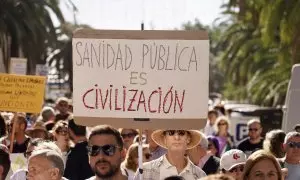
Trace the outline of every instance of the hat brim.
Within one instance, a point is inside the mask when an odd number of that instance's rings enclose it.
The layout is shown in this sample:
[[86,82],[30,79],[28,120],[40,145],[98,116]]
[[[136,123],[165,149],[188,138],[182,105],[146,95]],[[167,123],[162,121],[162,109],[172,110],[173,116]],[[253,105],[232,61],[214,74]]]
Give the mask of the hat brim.
[[[185,130],[188,131],[190,133],[191,139],[189,144],[188,142],[187,149],[191,149],[198,145],[200,143],[202,136],[200,132],[195,130]],[[154,142],[160,146],[166,149],[168,149],[166,145],[165,144],[164,136],[163,132],[166,130],[157,130],[153,132],[151,136]]]
[[245,165],[246,162],[239,162],[241,163],[237,163],[233,165],[228,169],[224,169],[227,171],[229,171],[235,167],[241,165]]

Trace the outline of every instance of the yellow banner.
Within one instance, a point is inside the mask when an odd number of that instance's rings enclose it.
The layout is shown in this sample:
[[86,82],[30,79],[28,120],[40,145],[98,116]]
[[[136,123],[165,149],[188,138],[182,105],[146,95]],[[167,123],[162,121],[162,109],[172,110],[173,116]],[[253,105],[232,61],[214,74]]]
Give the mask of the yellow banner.
[[44,101],[44,97],[45,85],[46,77],[38,76],[13,75],[9,74],[0,74],[0,110],[5,111],[19,112],[34,113],[39,113],[42,107]]

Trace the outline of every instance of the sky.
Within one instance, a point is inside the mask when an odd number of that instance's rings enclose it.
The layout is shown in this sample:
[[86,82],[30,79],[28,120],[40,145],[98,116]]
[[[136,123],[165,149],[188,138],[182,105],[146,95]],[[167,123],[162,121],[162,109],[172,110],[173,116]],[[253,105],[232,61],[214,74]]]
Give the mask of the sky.
[[[220,8],[224,0],[71,0],[77,6],[78,10],[76,17],[78,24],[86,24],[97,29],[125,29],[138,30],[141,26],[141,22],[144,22],[145,30],[165,30],[179,28],[187,21],[193,21],[197,18],[202,24],[211,26],[214,20],[220,16],[221,9]],[[60,5],[67,21],[74,21],[74,17],[70,9],[66,4],[67,0],[63,0]]]

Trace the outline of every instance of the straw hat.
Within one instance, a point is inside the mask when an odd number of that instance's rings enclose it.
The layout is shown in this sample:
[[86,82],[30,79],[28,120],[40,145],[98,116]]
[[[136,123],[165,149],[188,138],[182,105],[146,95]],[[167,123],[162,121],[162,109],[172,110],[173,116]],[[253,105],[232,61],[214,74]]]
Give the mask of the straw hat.
[[[184,130],[187,131],[191,134],[190,135],[191,139],[187,146],[187,149],[191,149],[198,145],[200,142],[202,137],[200,132],[195,130]],[[166,145],[165,144],[164,136],[163,132],[166,130],[157,130],[153,132],[151,136],[154,142],[160,146],[166,149],[167,149]]]
[[47,136],[48,134],[47,130],[43,122],[41,121],[37,121],[32,127],[26,130],[26,132],[29,136],[33,133],[31,132],[38,131],[44,131]]

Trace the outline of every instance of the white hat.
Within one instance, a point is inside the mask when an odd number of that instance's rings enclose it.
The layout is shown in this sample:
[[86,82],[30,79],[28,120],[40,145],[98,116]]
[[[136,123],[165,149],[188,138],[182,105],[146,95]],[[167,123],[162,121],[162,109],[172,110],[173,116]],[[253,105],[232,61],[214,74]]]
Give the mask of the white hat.
[[228,171],[235,167],[236,166],[243,164],[243,166],[246,162],[247,158],[246,159],[246,154],[242,151],[237,149],[233,149],[228,151],[223,154],[220,160],[220,169],[226,169],[224,170]]

